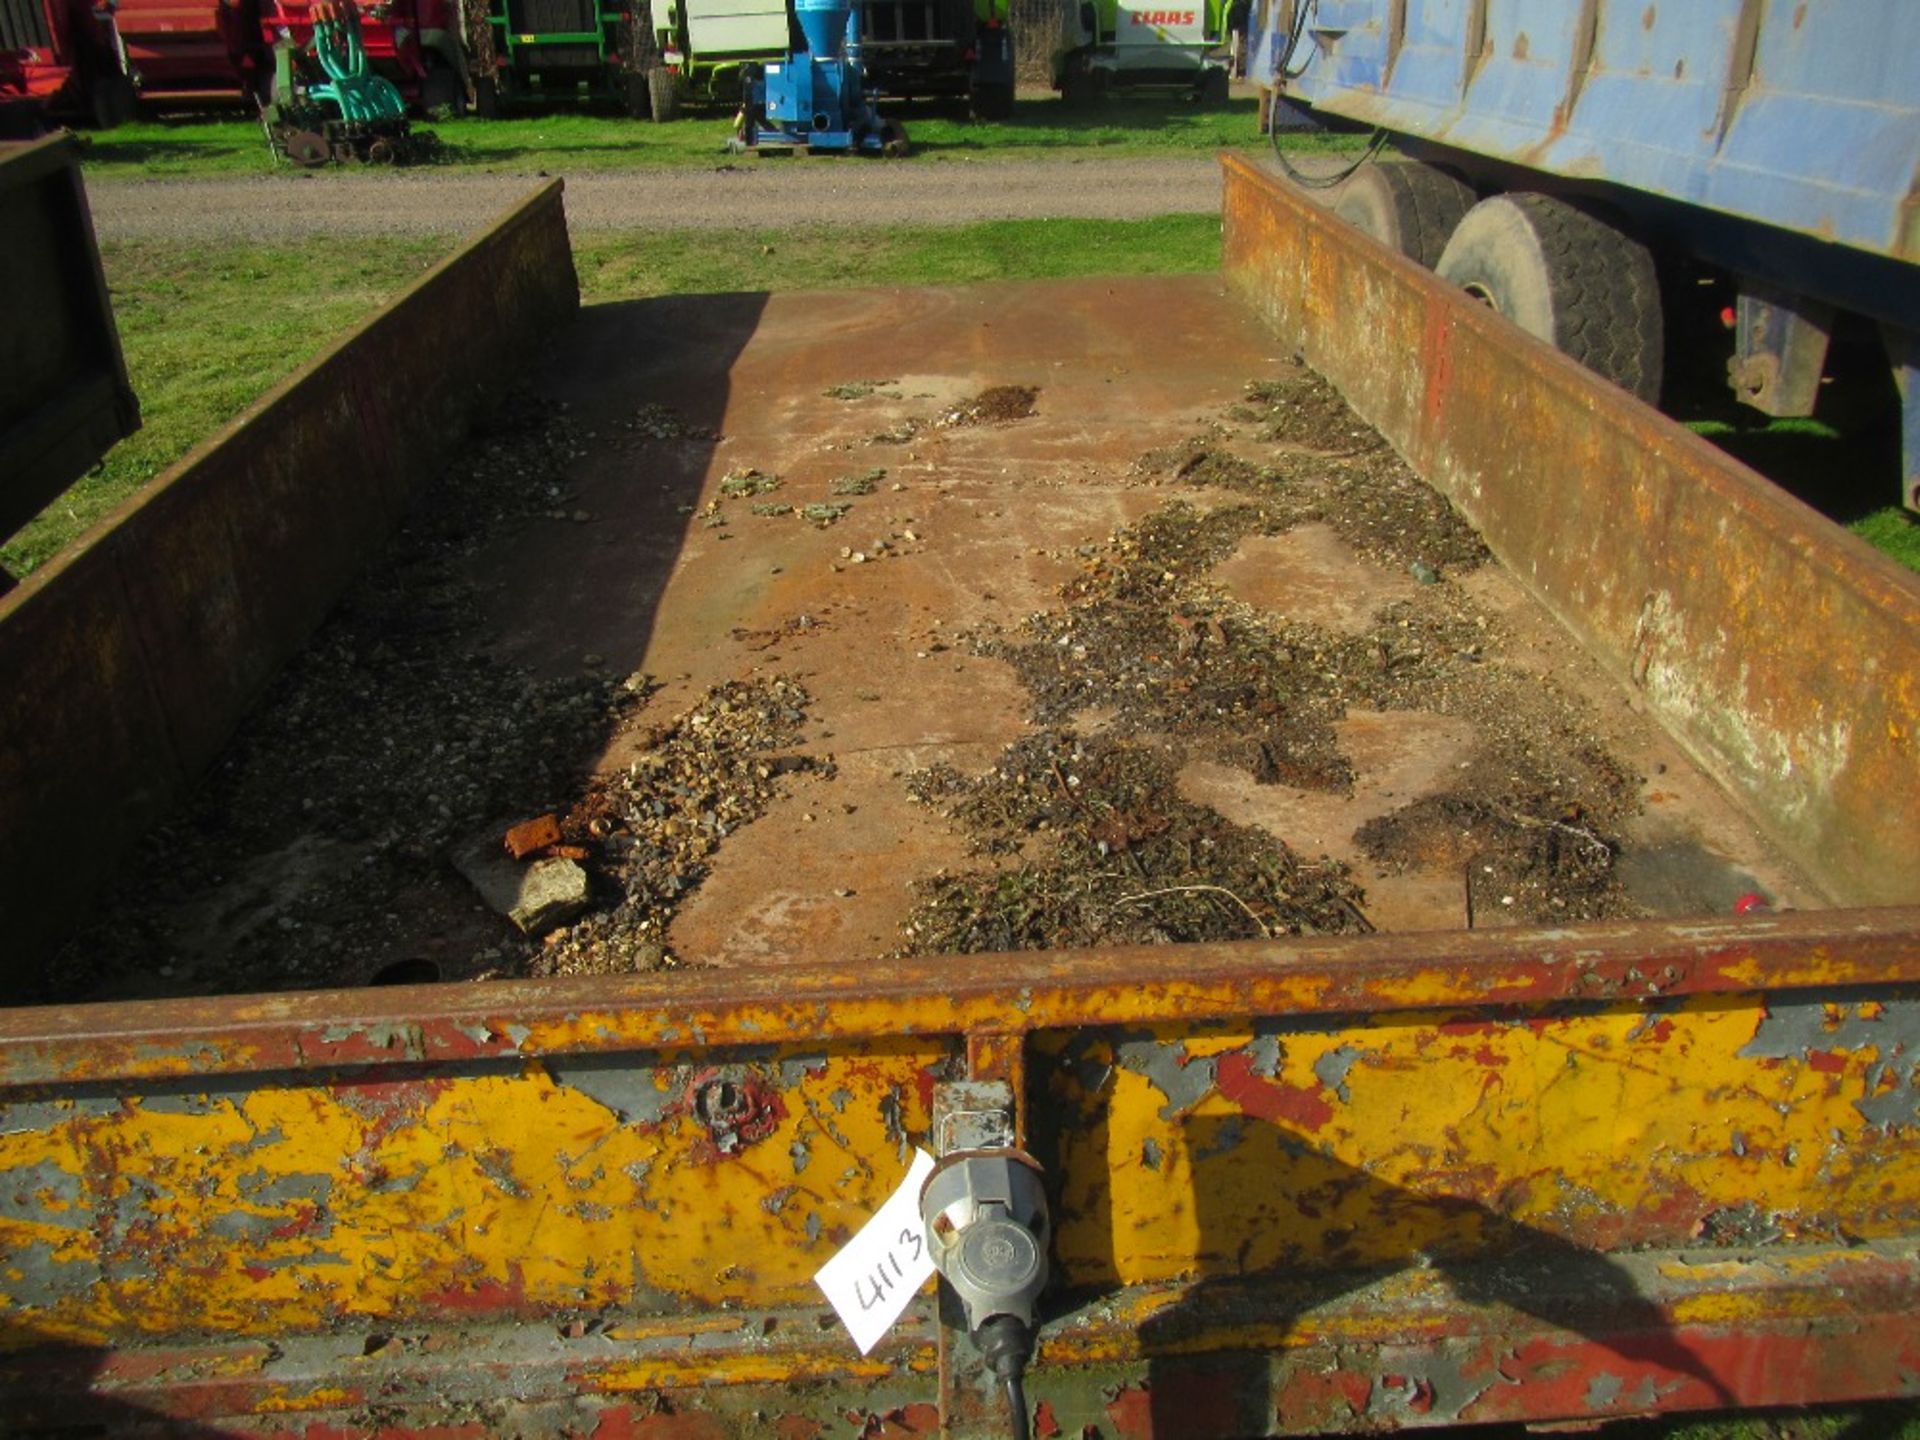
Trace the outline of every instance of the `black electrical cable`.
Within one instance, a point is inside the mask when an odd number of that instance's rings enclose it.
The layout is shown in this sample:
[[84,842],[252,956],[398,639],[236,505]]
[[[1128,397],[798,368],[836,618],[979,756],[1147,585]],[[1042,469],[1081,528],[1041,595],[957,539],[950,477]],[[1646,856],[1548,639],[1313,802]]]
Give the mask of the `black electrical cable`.
[[[1376,130],[1366,150],[1350,166],[1330,176],[1310,176],[1298,169],[1281,148],[1278,127],[1273,118],[1278,112],[1276,106],[1269,110],[1268,132],[1273,153],[1281,169],[1293,183],[1307,189],[1320,190],[1333,188],[1343,183],[1369,161],[1375,158],[1385,146],[1388,137],[1384,130]],[[1311,57],[1296,70],[1288,68],[1306,30],[1310,15],[1317,11],[1319,0],[1299,0],[1285,48],[1276,61],[1276,75],[1283,80],[1295,80],[1304,74]]]
[[1335,174],[1324,176],[1309,176],[1294,166],[1280,146],[1278,127],[1270,131],[1271,144],[1276,160],[1289,179],[1303,188],[1318,190],[1333,188],[1343,183],[1384,149],[1388,136],[1384,130],[1376,130],[1366,150],[1350,165]]
[[1031,1440],[1023,1379],[1025,1366],[1032,1350],[1033,1338],[1031,1330],[1018,1319],[1010,1315],[996,1315],[984,1322],[973,1335],[974,1343],[1004,1386],[1010,1411],[1011,1433],[1015,1440]]
[[1017,1372],[1006,1377],[1004,1382],[1011,1419],[1011,1434],[1014,1440],[1030,1440],[1030,1426],[1022,1374]]

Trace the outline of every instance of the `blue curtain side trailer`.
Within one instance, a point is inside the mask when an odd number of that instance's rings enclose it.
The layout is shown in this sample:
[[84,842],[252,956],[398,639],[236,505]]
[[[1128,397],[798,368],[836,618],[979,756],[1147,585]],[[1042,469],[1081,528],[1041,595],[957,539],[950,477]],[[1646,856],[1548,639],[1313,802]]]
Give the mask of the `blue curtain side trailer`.
[[1860,316],[1879,332],[1901,397],[1904,426],[1903,496],[1920,510],[1920,191],[1920,6],[1909,0],[1274,0],[1256,55],[1256,79],[1315,112],[1386,131],[1418,165],[1362,167],[1335,207],[1381,239],[1440,270],[1645,399],[1658,392],[1661,331],[1653,262],[1683,256],[1725,272],[1737,287],[1730,381],[1740,400],[1771,416],[1811,415],[1836,324]]

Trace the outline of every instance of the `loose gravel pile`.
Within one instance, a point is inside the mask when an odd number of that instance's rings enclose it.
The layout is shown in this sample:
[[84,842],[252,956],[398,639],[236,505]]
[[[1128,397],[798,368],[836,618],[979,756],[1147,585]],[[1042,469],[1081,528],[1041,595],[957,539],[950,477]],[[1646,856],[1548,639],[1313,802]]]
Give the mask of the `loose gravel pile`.
[[645,753],[620,774],[594,783],[561,822],[563,840],[590,852],[592,872],[607,907],[552,935],[531,961],[536,974],[620,973],[669,967],[676,962],[668,947],[667,928],[680,903],[709,873],[713,855],[732,832],[760,817],[778,792],[780,777],[806,771],[832,776],[833,764],[796,751],[810,696],[795,680],[779,678],[720,685],[678,720],[647,735]]

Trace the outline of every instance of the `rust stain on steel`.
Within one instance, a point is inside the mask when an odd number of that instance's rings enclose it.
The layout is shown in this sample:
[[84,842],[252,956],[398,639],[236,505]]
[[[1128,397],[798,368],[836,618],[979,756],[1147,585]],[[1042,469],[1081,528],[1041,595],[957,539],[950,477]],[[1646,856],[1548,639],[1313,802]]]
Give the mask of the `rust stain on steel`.
[[1892,908],[1673,922],[1041,952],[975,957],[961,970],[944,957],[891,961],[885,972],[795,966],[774,971],[683,971],[668,975],[505,982],[415,991],[400,1015],[391,993],[367,990],[0,1011],[0,1086],[146,1081],[367,1067],[656,1051],[670,1064],[723,1046],[763,1044],[783,1035],[866,1041],[915,1035],[1022,1034],[1040,1030],[1162,1021],[1590,1000],[1641,1000],[1729,990],[1775,992],[1920,980],[1920,909]]
[[1910,1244],[1885,1252],[1830,1248],[1727,1260],[1699,1278],[1692,1258],[1521,1249],[1481,1266],[1443,1257],[1418,1269],[1313,1277],[1273,1276],[1263,1285],[1208,1277],[1196,1285],[1129,1290],[1063,1318],[1042,1335],[1036,1391],[1068,1434],[1091,1422],[1105,1435],[1305,1434],[1491,1421],[1592,1419],[1743,1404],[1795,1404],[1919,1393],[1920,1328],[1914,1318],[1920,1258]]
[[1914,903],[1920,887],[1920,581],[1705,442],[1521,332],[1410,261],[1386,252],[1250,164],[1226,157],[1225,268],[1228,284],[1274,325],[1423,476],[1453,498],[1504,563],[1605,665],[1634,683],[1659,719],[1799,864],[1839,900],[1865,904]]

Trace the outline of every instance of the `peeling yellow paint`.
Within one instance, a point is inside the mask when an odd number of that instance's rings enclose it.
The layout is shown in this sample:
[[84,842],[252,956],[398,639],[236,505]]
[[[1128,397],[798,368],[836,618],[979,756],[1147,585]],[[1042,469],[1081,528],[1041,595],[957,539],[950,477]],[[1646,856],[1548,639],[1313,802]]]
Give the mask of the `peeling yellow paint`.
[[[1742,1056],[1760,1015],[1756,998],[1707,997],[1652,1016],[1631,1007],[1524,1023],[1438,1023],[1429,1015],[1380,1016],[1359,1027],[1281,1034],[1271,1074],[1243,1073],[1238,1097],[1218,1081],[1176,1107],[1166,1087],[1182,1092],[1193,1065],[1258,1050],[1250,1032],[1186,1040],[1171,1026],[1151,1032],[1167,1049],[1158,1078],[1128,1065],[1113,1043],[1053,1040],[1035,1071],[1049,1074],[1063,1150],[1055,1262],[1068,1283],[1093,1287],[1256,1272],[1364,1268],[1546,1245],[1580,1250],[1710,1241],[1709,1217],[1758,1205],[1785,1238],[1821,1233],[1839,1217],[1862,1238],[1902,1232],[1920,1192],[1920,1147],[1869,1127],[1852,1102],[1865,1096],[1879,1054],[1871,1046],[1829,1058],[1826,1071],[1804,1062]],[[1337,1090],[1324,1079],[1329,1057],[1345,1049]],[[1829,1023],[1837,1028],[1851,1011],[1836,1006]]]
[[71,1176],[91,1196],[99,1222],[89,1230],[0,1217],[0,1253],[16,1255],[33,1242],[53,1248],[45,1268],[62,1294],[35,1296],[20,1266],[0,1267],[0,1304],[33,1315],[33,1331],[9,1339],[96,1342],[114,1333],[195,1331],[268,1336],[315,1331],[342,1319],[665,1304],[705,1307],[814,1303],[811,1274],[882,1201],[908,1167],[902,1148],[925,1135],[928,1119],[918,1078],[945,1058],[944,1047],[874,1044],[812,1059],[796,1048],[764,1066],[784,1112],[764,1135],[723,1154],[686,1104],[669,1107],[656,1124],[625,1123],[606,1105],[532,1064],[512,1073],[345,1087],[275,1086],[206,1099],[198,1114],[155,1109],[134,1099],[104,1114],[74,1110],[61,1123],[0,1136],[0,1172],[45,1164]]

